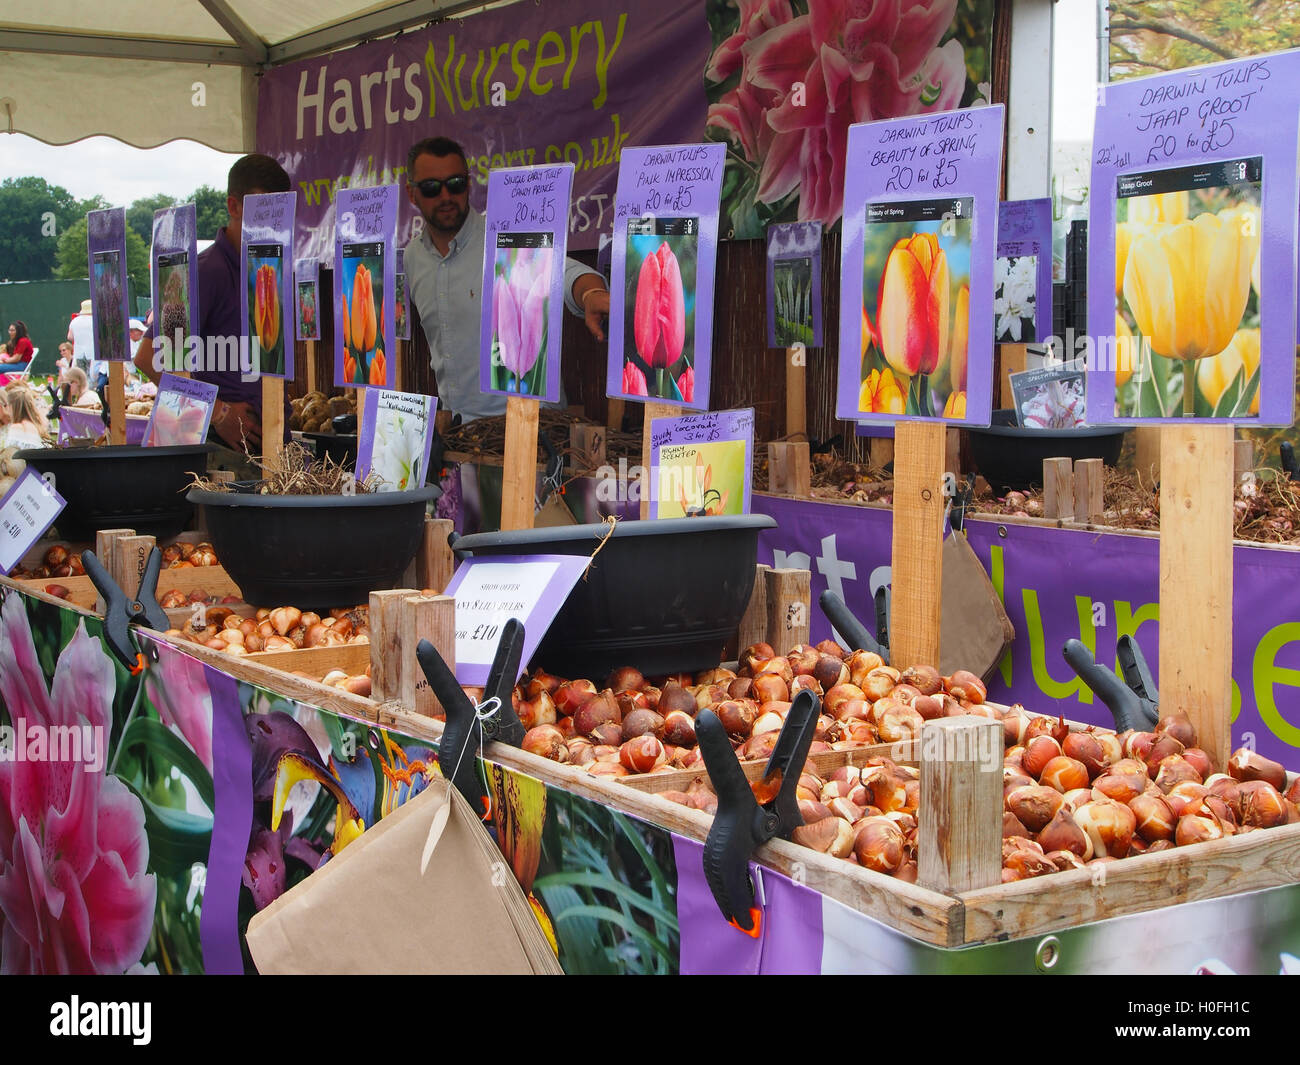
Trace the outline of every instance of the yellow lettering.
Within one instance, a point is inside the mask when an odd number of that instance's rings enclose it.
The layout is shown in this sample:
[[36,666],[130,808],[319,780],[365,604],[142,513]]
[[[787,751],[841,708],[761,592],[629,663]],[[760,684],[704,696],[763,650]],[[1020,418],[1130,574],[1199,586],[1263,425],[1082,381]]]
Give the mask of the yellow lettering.
[[517,75],[517,81],[514,89],[507,92],[507,99],[516,100],[522,91],[527,74],[526,70],[519,60],[520,51],[528,51],[531,47],[530,41],[521,39],[516,41],[511,50],[511,66]]
[[596,72],[599,89],[592,103],[593,109],[599,109],[607,98],[608,70],[614,54],[621,43],[627,16],[625,12],[619,16],[615,40],[606,54],[603,22],[596,22],[595,27],[598,44],[598,52],[596,64]]
[[568,90],[570,86],[571,76],[579,56],[579,43],[582,37],[592,30],[592,22],[585,22],[579,26],[575,25],[570,28],[570,59],[562,83],[562,88]]
[[1255,652],[1252,669],[1256,704],[1260,718],[1275,736],[1294,747],[1300,747],[1300,728],[1284,719],[1278,707],[1274,689],[1279,683],[1300,689],[1300,669],[1278,666],[1275,658],[1286,644],[1300,640],[1300,622],[1286,622],[1269,630],[1261,640]]
[[[553,80],[549,79],[539,83],[538,72],[548,67],[562,63],[564,59],[564,46],[562,38],[553,31],[547,31],[539,38],[535,59],[529,81],[531,91],[538,96],[547,94],[553,86]],[[553,45],[556,51],[554,57],[546,56],[547,44]]]

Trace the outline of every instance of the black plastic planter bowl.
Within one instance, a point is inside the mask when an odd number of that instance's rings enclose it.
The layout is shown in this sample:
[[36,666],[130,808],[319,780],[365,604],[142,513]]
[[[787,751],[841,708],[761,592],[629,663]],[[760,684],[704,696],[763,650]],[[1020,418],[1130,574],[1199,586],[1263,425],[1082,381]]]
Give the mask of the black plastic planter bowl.
[[99,529],[132,528],[140,535],[150,535],[160,538],[176,535],[188,526],[194,508],[184,492],[196,473],[203,474],[212,444],[154,448],[130,445],[76,448],[48,448],[23,450],[16,455],[41,474],[52,473],[56,490],[68,503],[54,524],[60,536],[71,541],[93,541]]
[[[755,574],[759,531],[777,526],[767,514],[620,522],[594,561],[585,581],[579,580],[533,657],[533,662],[558,675],[599,679],[616,667],[630,664],[649,676],[711,668],[719,665],[726,642],[733,637],[750,598]],[[532,554],[591,555],[610,528],[600,523],[508,532],[480,533],[456,539],[455,550],[473,555]]]
[[194,505],[203,506],[210,538],[219,559],[250,604],[269,607],[290,604],[306,610],[319,610],[367,603],[370,591],[394,587],[415,555],[423,535],[426,504],[440,493],[436,486],[413,491],[337,496],[284,496],[192,490],[187,497]]
[[1115,466],[1120,455],[1125,428],[1121,426],[1104,426],[1065,430],[1042,430],[1007,424],[1015,415],[1010,411],[994,411],[994,425],[987,428],[969,428],[972,461],[997,494],[1042,484],[1042,464],[1044,459],[1056,457],[1083,458],[1102,458],[1106,465]]

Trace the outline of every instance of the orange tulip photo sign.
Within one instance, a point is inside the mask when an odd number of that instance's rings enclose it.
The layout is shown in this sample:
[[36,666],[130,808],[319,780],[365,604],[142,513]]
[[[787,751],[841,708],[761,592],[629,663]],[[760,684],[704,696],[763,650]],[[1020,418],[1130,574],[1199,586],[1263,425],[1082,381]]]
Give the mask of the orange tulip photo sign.
[[862,423],[916,419],[987,425],[991,419],[993,346],[991,329],[997,210],[997,176],[1000,172],[1003,108],[998,106],[850,126],[842,242],[841,307],[856,310],[841,313],[837,416]]
[[293,375],[293,348],[289,326],[289,309],[297,306],[290,269],[294,236],[296,192],[265,194],[248,194],[244,200],[241,233],[243,280],[241,288],[241,309],[250,351],[257,352],[252,361],[262,376],[284,377]]
[[389,355],[395,348],[395,248],[399,188],[395,185],[340,190],[336,203],[337,213],[334,272],[335,327],[335,385],[345,387],[375,386],[392,389],[393,377]]
[[1107,87],[1096,111],[1088,265],[1089,336],[1081,339],[1088,368],[1088,421],[1142,424],[1191,418],[1257,426],[1292,424],[1297,308],[1297,109],[1300,105],[1300,52],[1292,51],[1129,80]]

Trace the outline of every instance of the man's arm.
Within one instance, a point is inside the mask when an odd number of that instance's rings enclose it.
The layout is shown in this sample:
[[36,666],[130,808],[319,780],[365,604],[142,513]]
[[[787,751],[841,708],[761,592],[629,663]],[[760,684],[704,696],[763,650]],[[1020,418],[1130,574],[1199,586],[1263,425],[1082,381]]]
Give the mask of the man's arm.
[[161,373],[154,366],[152,337],[146,335],[141,340],[133,360],[135,367],[156,385],[160,382]]
[[566,289],[566,305],[574,315],[584,317],[589,330],[598,341],[605,341],[605,336],[601,324],[601,317],[609,313],[609,292],[601,275],[583,264],[571,258],[567,258],[565,275]]

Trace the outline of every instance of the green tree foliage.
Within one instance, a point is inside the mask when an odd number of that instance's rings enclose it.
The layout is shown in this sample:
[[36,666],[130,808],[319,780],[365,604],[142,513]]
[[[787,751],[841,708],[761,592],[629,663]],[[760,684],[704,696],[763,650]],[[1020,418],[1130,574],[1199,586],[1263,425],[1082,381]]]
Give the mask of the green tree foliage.
[[147,248],[151,243],[154,215],[157,210],[175,205],[176,199],[163,193],[138,199],[126,209],[126,222],[128,227],[136,232]]
[[[88,278],[87,225],[84,214],[63,232],[58,241],[57,256],[57,277],[65,279]],[[126,231],[127,265],[128,275],[136,293],[143,295],[149,293],[149,247],[129,224]]]
[[1110,77],[1114,80],[1291,48],[1300,36],[1300,2],[1289,0],[1116,0],[1110,3]]
[[226,204],[226,192],[204,184],[189,197],[179,202],[183,203],[194,202],[196,206],[197,234],[199,240],[210,240],[215,238],[216,231],[226,225],[229,220]]
[[64,187],[51,185],[39,177],[8,178],[0,184],[0,246],[5,252],[0,265],[0,278],[16,281],[46,280],[54,276],[57,245],[60,236],[79,216],[84,215],[84,209]]

